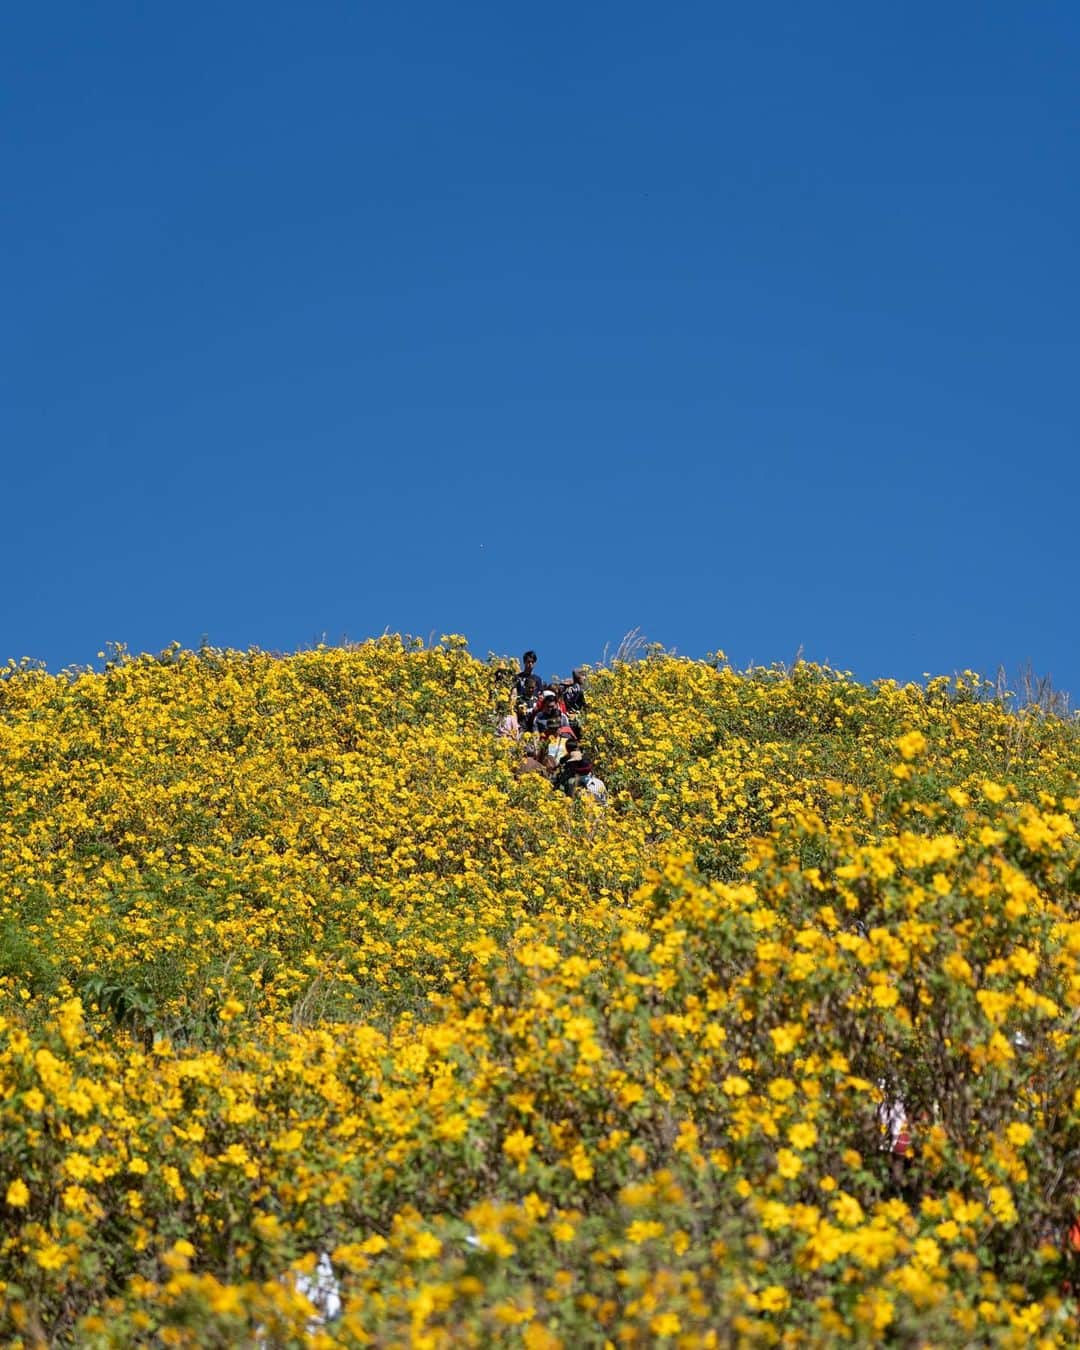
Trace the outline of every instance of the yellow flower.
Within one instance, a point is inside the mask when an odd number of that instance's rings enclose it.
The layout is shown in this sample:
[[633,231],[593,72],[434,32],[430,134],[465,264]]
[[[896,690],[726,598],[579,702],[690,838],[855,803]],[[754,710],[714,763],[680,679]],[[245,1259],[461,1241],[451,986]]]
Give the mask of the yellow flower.
[[802,1161],[797,1154],[785,1148],[781,1148],[777,1153],[777,1171],[781,1177],[790,1180],[798,1176],[803,1167]]
[[67,1259],[64,1250],[58,1243],[50,1241],[44,1244],[34,1252],[34,1261],[42,1269],[46,1271],[60,1270],[66,1263]]
[[1034,1132],[1031,1126],[1024,1122],[1011,1122],[1006,1129],[1006,1135],[1012,1145],[1017,1148],[1023,1148],[1031,1141]]
[[970,985],[974,983],[972,967],[960,952],[949,952],[942,962],[942,971],[950,978]]
[[281,1236],[283,1230],[278,1215],[263,1213],[255,1216],[252,1222],[252,1227],[259,1237],[265,1241],[270,1242]]
[[787,1054],[794,1050],[803,1033],[803,1027],[798,1024],[790,1023],[771,1029],[770,1034],[775,1049],[778,1054]]
[[16,1178],[9,1184],[6,1194],[6,1202],[9,1207],[14,1208],[24,1207],[28,1204],[30,1193],[25,1183],[20,1179]]
[[467,1134],[469,1126],[468,1118],[460,1113],[449,1117],[436,1125],[434,1132],[436,1137],[453,1141],[459,1140]]
[[681,1321],[677,1314],[668,1312],[655,1315],[650,1322],[650,1329],[655,1336],[663,1337],[676,1335],[681,1329]]
[[275,1152],[284,1153],[296,1151],[303,1145],[304,1137],[303,1131],[294,1127],[271,1141],[271,1147]]
[[570,1165],[576,1179],[580,1181],[586,1181],[592,1179],[594,1172],[593,1165],[584,1146],[579,1143],[574,1149],[570,1158]]
[[816,1128],[811,1122],[797,1122],[788,1129],[788,1140],[796,1149],[805,1150],[812,1148],[819,1136]]
[[868,1324],[875,1333],[881,1333],[889,1326],[894,1317],[894,1305],[889,1295],[882,1290],[877,1290],[871,1293],[860,1296],[856,1306],[856,1315],[859,1321]]
[[526,1163],[533,1149],[535,1141],[532,1136],[519,1128],[506,1137],[503,1144],[503,1153],[513,1161],[517,1163],[519,1172],[524,1172]]
[[80,1181],[86,1179],[94,1167],[89,1157],[79,1153],[73,1153],[64,1159],[63,1169],[73,1180]]
[[419,1260],[428,1260],[436,1257],[442,1252],[442,1243],[438,1237],[427,1231],[421,1231],[415,1237],[412,1246],[412,1256]]
[[857,1199],[849,1194],[841,1192],[832,1202],[832,1207],[838,1221],[846,1227],[854,1227],[863,1222],[864,1216],[863,1210]]
[[762,1226],[766,1231],[779,1231],[789,1226],[791,1221],[789,1207],[775,1200],[765,1200],[761,1207],[760,1214]]
[[554,969],[559,963],[561,959],[559,951],[555,948],[546,944],[539,943],[522,945],[516,953],[518,961],[524,966],[538,966],[545,970]]
[[1018,1217],[1010,1189],[1005,1185],[991,1187],[988,1193],[990,1207],[996,1219],[1005,1227],[1010,1227],[1016,1222]]
[[908,732],[898,738],[896,744],[902,756],[906,760],[914,759],[925,750],[927,743],[925,735],[917,729]]
[[526,1350],[563,1350],[564,1343],[560,1338],[538,1322],[530,1322],[525,1328],[522,1334],[522,1343]]

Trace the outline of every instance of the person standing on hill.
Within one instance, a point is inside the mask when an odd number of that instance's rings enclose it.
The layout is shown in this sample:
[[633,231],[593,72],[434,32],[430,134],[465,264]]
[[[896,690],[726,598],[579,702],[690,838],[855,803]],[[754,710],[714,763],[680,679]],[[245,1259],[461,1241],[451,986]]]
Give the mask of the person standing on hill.
[[538,731],[556,734],[569,729],[569,722],[564,705],[554,689],[548,688],[542,692],[534,714],[534,727]]
[[536,679],[539,684],[539,677],[533,673],[538,659],[535,651],[529,650],[524,653],[522,660],[523,669],[514,676],[514,689],[516,699],[523,701],[526,697],[525,688],[525,682],[530,678]]
[[518,701],[515,709],[521,726],[528,731],[532,731],[535,717],[540,703],[540,687],[538,679],[534,676],[526,676],[523,682],[524,693]]
[[508,739],[516,742],[521,739],[521,728],[516,707],[512,709],[501,718],[496,727],[496,737],[500,739]]
[[553,781],[553,786],[571,796],[578,787],[583,786],[586,777],[592,772],[592,766],[588,756],[582,749],[579,742],[571,737],[566,743],[566,753],[559,765]]
[[568,713],[573,714],[581,713],[586,710],[586,701],[584,687],[587,672],[582,668],[575,668],[572,672],[572,678],[570,682],[563,684],[561,692],[563,703]]

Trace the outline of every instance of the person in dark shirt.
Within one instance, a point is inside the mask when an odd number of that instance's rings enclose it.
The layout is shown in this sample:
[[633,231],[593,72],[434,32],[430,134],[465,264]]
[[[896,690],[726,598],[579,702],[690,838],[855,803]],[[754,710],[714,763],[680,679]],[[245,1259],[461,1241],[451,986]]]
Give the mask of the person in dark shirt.
[[561,690],[563,703],[568,713],[575,714],[586,710],[586,701],[584,687],[586,673],[584,669],[578,668],[573,670],[571,681],[563,685]]
[[516,709],[519,722],[523,729],[531,732],[534,728],[534,723],[537,711],[540,704],[540,686],[536,676],[525,676],[523,683],[523,692],[517,700],[517,705]]
[[525,652],[522,659],[523,669],[515,675],[514,680],[515,697],[520,700],[525,700],[525,683],[528,678],[535,678],[539,684],[539,677],[534,674],[535,667],[538,659],[535,651],[530,650]]
[[537,731],[556,734],[570,727],[565,708],[556,690],[548,688],[541,693],[534,717],[534,726]]
[[583,785],[592,771],[591,758],[576,739],[567,740],[566,754],[559,766],[553,781],[553,786],[572,796],[576,790]]

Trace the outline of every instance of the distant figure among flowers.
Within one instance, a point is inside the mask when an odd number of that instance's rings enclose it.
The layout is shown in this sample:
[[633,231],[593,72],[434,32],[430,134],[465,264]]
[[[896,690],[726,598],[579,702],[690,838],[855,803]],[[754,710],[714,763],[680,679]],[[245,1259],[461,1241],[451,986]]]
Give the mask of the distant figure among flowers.
[[528,650],[523,654],[522,661],[523,668],[514,676],[513,687],[516,698],[523,701],[526,697],[526,683],[530,678],[535,679],[539,685],[539,677],[533,674],[538,660],[536,651]]
[[586,700],[584,688],[586,677],[586,671],[582,668],[575,668],[572,672],[572,679],[562,685],[561,691],[563,703],[569,715],[577,714],[586,711]]
[[543,687],[534,673],[538,659],[536,652],[530,649],[522,656],[522,669],[511,677],[510,706],[496,724],[495,737],[519,745],[522,757],[512,768],[516,777],[524,773],[541,773],[558,789],[570,795],[580,791],[586,792],[602,805],[607,801],[606,787],[595,773],[590,759],[581,749],[581,725],[577,717],[586,710],[585,684],[587,669],[575,667],[570,681],[556,679]]
[[496,737],[517,741],[521,739],[521,728],[516,709],[511,709],[499,722],[496,729]]

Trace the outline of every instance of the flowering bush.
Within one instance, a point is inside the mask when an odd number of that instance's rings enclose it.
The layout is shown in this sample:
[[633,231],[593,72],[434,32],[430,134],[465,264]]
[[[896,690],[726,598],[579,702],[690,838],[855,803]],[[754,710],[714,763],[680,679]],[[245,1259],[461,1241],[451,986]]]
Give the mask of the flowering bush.
[[[1080,1332],[1073,1225],[1080,1207],[1080,941],[1077,736],[1069,724],[988,702],[977,679],[866,688],[831,670],[749,671],[659,656],[594,674],[586,732],[612,794],[608,809],[512,774],[507,750],[493,742],[493,672],[451,639],[432,649],[388,639],[286,658],[211,651],[113,660],[105,673],[58,676],[11,666],[0,681],[0,1196],[6,1208],[0,1263],[2,1334],[13,1344],[605,1345],[1074,1344]],[[342,1307],[331,1321],[311,1301],[314,1276],[329,1257]]]

